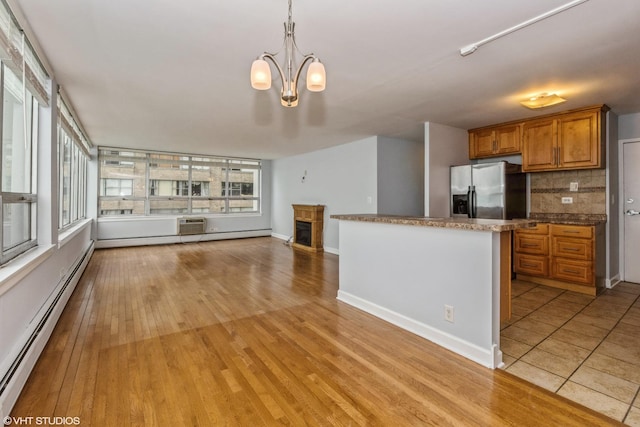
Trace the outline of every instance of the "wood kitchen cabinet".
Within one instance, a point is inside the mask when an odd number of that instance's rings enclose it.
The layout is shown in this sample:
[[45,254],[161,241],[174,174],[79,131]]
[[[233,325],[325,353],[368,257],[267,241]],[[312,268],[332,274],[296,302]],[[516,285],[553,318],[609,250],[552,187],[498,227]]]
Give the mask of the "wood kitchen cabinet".
[[538,224],[536,228],[516,230],[514,236],[515,248],[514,270],[520,279],[549,286],[557,287],[596,296],[599,289],[603,287],[604,261],[604,226],[551,224]]
[[524,172],[574,169],[600,168],[605,166],[604,134],[604,113],[609,109],[605,106],[596,106],[531,120],[524,122],[522,128],[522,148],[523,164],[522,168]]
[[533,228],[522,229],[514,234],[514,269],[516,273],[521,273],[547,277],[549,274],[549,224],[538,224]]
[[474,159],[520,153],[521,146],[522,132],[521,124],[514,124],[475,129],[469,131],[469,155],[470,159]]

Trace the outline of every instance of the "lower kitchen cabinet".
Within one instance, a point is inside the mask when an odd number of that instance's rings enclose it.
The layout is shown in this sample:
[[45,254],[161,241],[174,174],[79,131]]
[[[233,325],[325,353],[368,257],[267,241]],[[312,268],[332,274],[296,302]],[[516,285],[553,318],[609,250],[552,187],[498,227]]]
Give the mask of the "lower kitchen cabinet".
[[519,279],[593,295],[597,294],[598,290],[604,286],[604,226],[551,224],[541,223],[534,228],[517,230],[514,235],[514,269]]

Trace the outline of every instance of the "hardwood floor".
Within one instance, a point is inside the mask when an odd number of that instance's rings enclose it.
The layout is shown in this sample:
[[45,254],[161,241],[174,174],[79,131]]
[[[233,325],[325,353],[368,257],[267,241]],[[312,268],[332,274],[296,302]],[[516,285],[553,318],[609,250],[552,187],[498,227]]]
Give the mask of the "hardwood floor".
[[489,370],[335,299],[338,285],[338,256],[292,250],[275,238],[254,239],[146,247],[97,250],[75,291],[11,415],[15,417],[38,416],[80,417],[81,426],[99,426],[326,425],[557,425],[567,426],[616,425],[612,420],[500,370]]

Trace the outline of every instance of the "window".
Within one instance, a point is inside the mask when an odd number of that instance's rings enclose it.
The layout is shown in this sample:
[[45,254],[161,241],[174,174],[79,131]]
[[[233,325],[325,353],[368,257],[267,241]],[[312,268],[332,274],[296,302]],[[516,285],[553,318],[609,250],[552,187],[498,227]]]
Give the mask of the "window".
[[[150,180],[150,196],[189,196],[189,181],[154,180]],[[192,182],[191,187],[191,196],[209,196],[209,182],[198,181],[200,182]]]
[[122,209],[120,210],[102,210],[100,211],[100,215],[130,215],[134,212],[130,209]]
[[100,150],[99,156],[100,190],[98,209],[101,215],[145,215],[147,169],[147,158],[144,153],[114,150]]
[[[260,162],[256,160],[229,159],[166,153],[123,152],[115,149],[104,148],[99,151],[100,170],[102,186],[99,203],[101,215],[133,215],[209,213],[217,213],[224,214],[232,212],[255,213],[260,212]],[[115,182],[108,184],[105,180],[114,179],[123,179],[132,175],[132,194],[116,194],[118,188]],[[139,204],[129,207],[124,202],[131,200]],[[128,158],[135,157],[135,162],[131,162]],[[127,164],[132,171],[125,171]],[[107,186],[111,187],[111,192],[107,192]]]
[[36,223],[36,206],[37,202],[36,185],[36,174],[37,168],[36,151],[38,112],[38,102],[29,91],[23,90],[22,81],[3,63],[2,68],[3,103],[2,120],[2,162],[1,166],[2,214],[3,225],[1,230],[2,240],[1,262],[4,263],[37,244]]
[[2,61],[0,68],[2,119],[1,127],[2,141],[0,147],[0,187],[1,191],[0,216],[2,223],[0,230],[0,263],[3,264],[31,248],[37,246],[37,171],[38,115],[40,106],[49,106],[49,94],[50,82],[47,74],[5,1],[0,3],[0,57]]
[[133,196],[133,179],[127,179],[104,178],[100,181],[102,182],[100,196]]
[[77,124],[71,115],[61,96],[58,103],[58,159],[59,193],[59,231],[69,227],[78,221],[86,217],[87,165],[88,142],[79,129]]
[[228,191],[230,196],[240,196],[244,195],[253,196],[253,182],[248,183],[234,182],[229,183],[228,190],[225,181],[223,182],[222,191],[222,196],[225,196]]

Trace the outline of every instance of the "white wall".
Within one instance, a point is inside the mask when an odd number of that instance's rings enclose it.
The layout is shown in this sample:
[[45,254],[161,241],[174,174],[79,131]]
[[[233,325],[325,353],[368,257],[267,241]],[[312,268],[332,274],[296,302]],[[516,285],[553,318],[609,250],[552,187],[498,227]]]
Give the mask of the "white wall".
[[607,183],[606,187],[607,205],[606,211],[608,220],[605,226],[606,230],[606,265],[605,277],[606,285],[609,287],[619,281],[620,275],[620,237],[619,200],[618,196],[620,184],[619,180],[618,149],[618,116],[611,111],[607,112],[606,145],[605,149],[606,155],[606,177]]
[[[338,299],[408,330],[488,367],[495,368],[500,362],[499,345],[500,233],[495,233],[445,228],[363,222],[342,220],[340,224],[340,254]],[[454,308],[454,322],[444,321],[445,304]]]
[[375,213],[377,208],[377,137],[371,137],[362,140],[314,152],[274,160],[272,166],[272,228],[274,236],[286,239],[293,235],[293,213],[292,204],[325,204],[324,217],[324,245],[326,251],[337,253],[338,247],[338,221],[329,218],[331,214],[360,213]]
[[[91,233],[92,220],[85,220],[63,233],[58,233],[58,195],[56,99],[57,91],[50,91],[50,107],[39,107],[38,164],[37,184],[38,192],[37,230],[38,246],[13,259],[0,269],[0,380],[0,417],[4,418],[10,411],[49,337],[89,258],[93,248]],[[56,83],[52,82],[51,88],[56,88]]]
[[381,214],[415,216],[423,216],[424,210],[424,144],[420,142],[415,142],[378,136],[377,177],[378,195],[377,213]]
[[449,194],[450,190],[450,166],[455,165],[469,164],[468,149],[468,132],[465,130],[430,122],[425,122],[425,146],[424,150],[425,160],[425,198],[424,215],[432,217],[450,217],[450,212]]
[[636,138],[640,138],[640,113],[632,113],[634,114],[620,115],[618,118],[618,136],[620,140],[632,139]]

